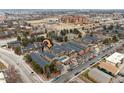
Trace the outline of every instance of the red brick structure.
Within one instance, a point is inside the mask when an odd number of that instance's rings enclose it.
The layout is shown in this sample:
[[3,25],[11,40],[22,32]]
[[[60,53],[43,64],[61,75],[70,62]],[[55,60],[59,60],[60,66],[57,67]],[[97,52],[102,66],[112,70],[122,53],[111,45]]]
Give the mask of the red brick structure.
[[60,18],[61,22],[65,23],[69,23],[80,24],[80,25],[89,23],[89,21],[87,17],[83,16],[79,16],[71,15],[66,15],[68,16],[63,16]]

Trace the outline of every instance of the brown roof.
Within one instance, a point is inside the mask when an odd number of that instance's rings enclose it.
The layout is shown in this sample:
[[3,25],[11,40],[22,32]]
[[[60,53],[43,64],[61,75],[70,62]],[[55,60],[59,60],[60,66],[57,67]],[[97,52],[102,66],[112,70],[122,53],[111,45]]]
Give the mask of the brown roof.
[[108,71],[109,73],[110,71],[113,75],[117,74],[117,73],[119,69],[113,65],[109,63],[105,62],[102,62],[97,66],[104,69]]

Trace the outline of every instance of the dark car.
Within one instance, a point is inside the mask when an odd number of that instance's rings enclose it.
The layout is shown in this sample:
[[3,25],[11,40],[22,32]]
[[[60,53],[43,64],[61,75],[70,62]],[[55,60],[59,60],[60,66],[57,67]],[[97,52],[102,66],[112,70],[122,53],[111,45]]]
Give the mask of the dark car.
[[120,73],[118,75],[122,77],[124,77],[124,74]]
[[77,72],[76,74],[75,72],[75,76],[79,74],[81,72]]
[[68,69],[68,71],[72,71],[74,69]]

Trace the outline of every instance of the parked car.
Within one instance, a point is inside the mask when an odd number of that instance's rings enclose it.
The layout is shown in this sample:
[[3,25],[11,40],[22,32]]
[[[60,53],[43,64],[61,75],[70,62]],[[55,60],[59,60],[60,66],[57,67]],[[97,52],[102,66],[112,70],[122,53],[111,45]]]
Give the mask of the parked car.
[[124,73],[119,73],[118,75],[122,77],[124,77]]
[[75,76],[79,74],[81,72],[77,72],[76,71]]

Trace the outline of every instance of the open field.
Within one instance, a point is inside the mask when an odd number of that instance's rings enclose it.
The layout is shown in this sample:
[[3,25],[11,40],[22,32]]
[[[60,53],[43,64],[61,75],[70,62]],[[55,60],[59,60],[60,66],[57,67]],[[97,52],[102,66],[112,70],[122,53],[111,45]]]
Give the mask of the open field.
[[0,64],[0,70],[6,69],[6,67],[1,61]]

